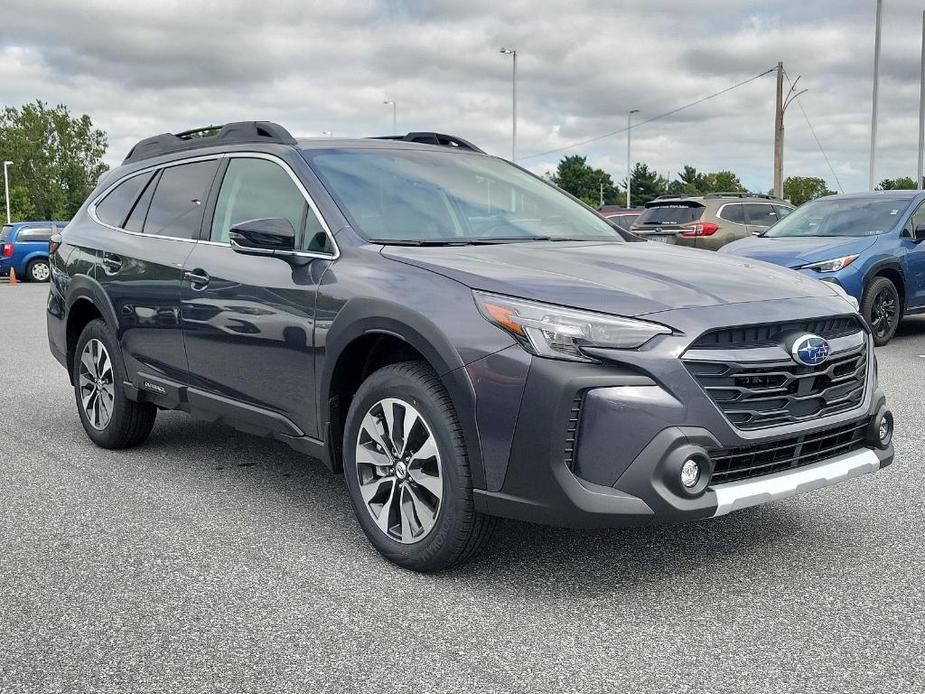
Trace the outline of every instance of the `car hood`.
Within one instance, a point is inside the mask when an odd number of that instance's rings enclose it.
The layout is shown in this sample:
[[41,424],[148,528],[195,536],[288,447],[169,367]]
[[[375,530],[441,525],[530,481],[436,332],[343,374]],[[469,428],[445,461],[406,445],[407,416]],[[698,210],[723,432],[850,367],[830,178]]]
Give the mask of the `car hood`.
[[792,268],[800,267],[809,263],[862,253],[876,242],[876,237],[832,237],[828,238],[818,237],[765,237],[755,236],[736,241],[721,248],[722,253],[736,255],[781,265]]
[[556,304],[627,316],[635,316],[674,309],[804,297],[833,297],[834,291],[822,283],[776,266],[707,251],[651,243],[528,242],[477,246],[425,247],[385,246],[381,253],[386,257],[438,273],[473,288]]

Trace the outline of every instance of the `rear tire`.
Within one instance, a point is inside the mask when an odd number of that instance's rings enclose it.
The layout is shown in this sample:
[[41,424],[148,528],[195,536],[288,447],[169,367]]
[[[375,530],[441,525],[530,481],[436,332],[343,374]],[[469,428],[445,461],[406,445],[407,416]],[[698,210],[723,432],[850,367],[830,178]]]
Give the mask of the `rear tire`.
[[343,448],[345,478],[357,519],[371,544],[388,560],[407,569],[424,572],[437,571],[465,562],[484,547],[497,520],[474,510],[471,474],[461,427],[448,394],[437,376],[425,362],[406,362],[385,367],[370,375],[354,396],[347,416]]
[[26,271],[26,278],[32,282],[48,282],[50,278],[50,267],[48,259],[41,258],[31,261],[28,265]]
[[887,344],[895,334],[901,318],[902,311],[900,295],[898,290],[891,280],[885,277],[876,277],[866,289],[861,306],[861,311],[870,328],[873,335],[875,346],[881,346]]
[[138,445],[148,437],[155,421],[157,410],[153,404],[130,401],[125,395],[123,384],[127,379],[124,370],[122,356],[118,342],[104,321],[98,319],[87,324],[80,335],[76,347],[72,374],[76,402],[81,422],[89,438],[98,446],[108,449],[121,449]]

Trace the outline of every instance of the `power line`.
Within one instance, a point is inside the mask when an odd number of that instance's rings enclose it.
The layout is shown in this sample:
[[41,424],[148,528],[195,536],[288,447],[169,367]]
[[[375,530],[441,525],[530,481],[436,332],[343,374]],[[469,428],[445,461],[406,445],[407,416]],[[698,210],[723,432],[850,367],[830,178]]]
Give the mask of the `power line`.
[[[679,112],[700,104],[738,88],[769,74],[777,68],[773,67],[761,73],[729,87],[684,105],[635,124],[634,129],[675,114]],[[624,127],[601,135],[546,151],[521,157],[521,160],[530,159],[553,154],[585,145],[626,132],[629,129]]]
[[[795,99],[798,106],[805,119],[811,134],[817,145],[827,165],[835,180],[840,192],[844,194],[844,189],[833,166],[830,161],[828,156],[823,147],[808,116],[799,99]],[[783,72],[792,88],[793,84],[785,68]]]

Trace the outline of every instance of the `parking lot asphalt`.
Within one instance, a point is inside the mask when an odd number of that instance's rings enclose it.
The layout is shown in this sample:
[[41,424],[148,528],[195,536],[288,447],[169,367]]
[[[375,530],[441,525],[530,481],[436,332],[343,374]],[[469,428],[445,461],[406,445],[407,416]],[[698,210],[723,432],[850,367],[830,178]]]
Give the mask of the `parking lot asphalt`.
[[896,463],[876,475],[711,521],[664,528],[588,532],[504,522],[481,558],[448,574],[418,575],[391,566],[370,548],[354,519],[342,479],[284,445],[190,419],[182,413],[161,413],[150,439],[137,449],[115,452],[94,448],[81,428],[66,375],[46,349],[44,309],[47,286],[0,286],[0,689],[6,692],[656,692],[921,692],[925,687],[925,402],[925,318],[907,320],[894,342],[878,351],[880,374],[896,416]]

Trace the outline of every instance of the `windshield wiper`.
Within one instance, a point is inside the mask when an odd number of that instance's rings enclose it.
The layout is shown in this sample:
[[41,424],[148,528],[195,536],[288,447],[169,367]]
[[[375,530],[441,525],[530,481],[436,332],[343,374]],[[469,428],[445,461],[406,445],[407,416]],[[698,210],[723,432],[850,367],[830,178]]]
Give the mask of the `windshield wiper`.
[[463,238],[433,239],[370,239],[372,243],[387,245],[424,246],[450,246],[483,245],[537,241],[555,240],[545,236],[536,236],[534,237],[505,237]]

